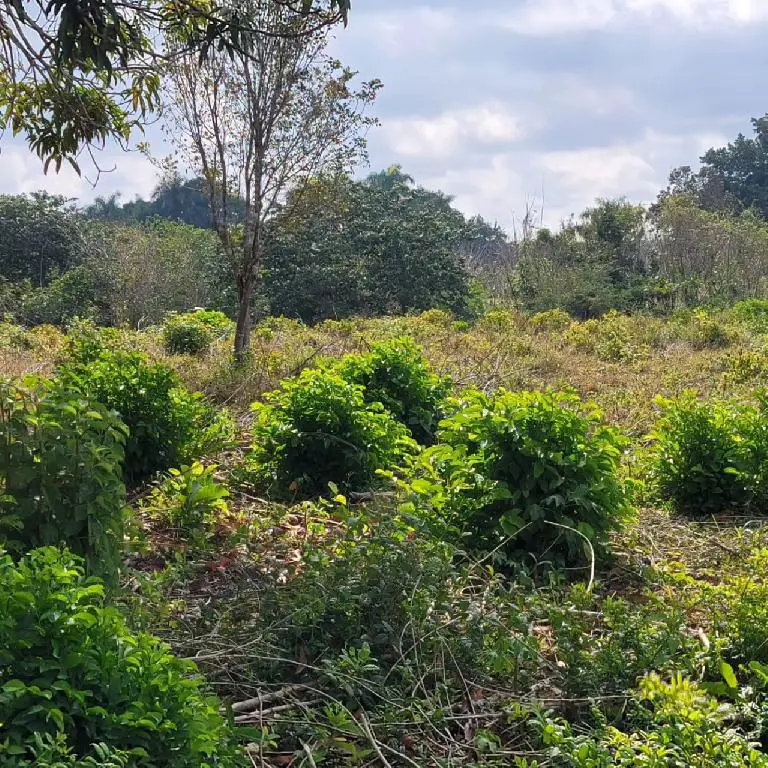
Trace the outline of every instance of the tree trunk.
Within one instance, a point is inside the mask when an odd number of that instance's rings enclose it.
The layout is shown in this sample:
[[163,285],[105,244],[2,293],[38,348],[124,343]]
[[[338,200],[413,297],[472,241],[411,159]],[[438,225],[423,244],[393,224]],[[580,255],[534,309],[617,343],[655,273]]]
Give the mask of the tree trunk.
[[250,272],[243,276],[239,276],[237,281],[238,291],[238,308],[236,324],[234,354],[236,363],[241,364],[246,361],[250,351],[251,320],[250,313],[250,308],[255,282],[254,275]]

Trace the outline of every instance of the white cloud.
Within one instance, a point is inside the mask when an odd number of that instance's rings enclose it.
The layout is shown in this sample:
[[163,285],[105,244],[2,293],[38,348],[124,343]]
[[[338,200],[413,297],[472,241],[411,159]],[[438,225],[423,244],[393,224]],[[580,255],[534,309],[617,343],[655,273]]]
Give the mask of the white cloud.
[[468,145],[496,145],[513,143],[523,137],[526,132],[519,117],[503,104],[494,103],[471,108],[447,111],[434,117],[423,117],[401,118],[383,122],[382,132],[384,139],[391,150],[404,156],[435,157],[445,157]]
[[559,35],[598,30],[611,26],[631,26],[639,21],[671,19],[693,27],[703,27],[722,24],[743,25],[768,21],[768,3],[764,0],[527,0],[522,5],[504,16],[501,21],[502,25],[516,33],[534,36]]
[[450,40],[460,35],[462,27],[459,16],[453,8],[438,8],[427,5],[420,5],[409,8],[383,12],[367,12],[357,11],[350,21],[350,29],[340,32],[331,48],[348,47],[351,37],[355,42],[355,46],[370,53],[371,49],[390,57],[396,58],[404,54],[426,56],[437,52]]
[[43,170],[43,163],[38,157],[29,152],[23,144],[8,140],[0,143],[0,158],[4,171],[0,180],[0,193],[13,194],[28,193],[44,189],[50,193],[86,201],[118,191],[122,192],[123,200],[129,200],[137,195],[148,197],[156,183],[156,172],[150,161],[140,154],[114,151],[100,154],[97,159],[104,172],[100,174],[90,162],[83,162],[82,173],[80,177],[69,165],[63,165],[58,173],[50,166],[47,175]]

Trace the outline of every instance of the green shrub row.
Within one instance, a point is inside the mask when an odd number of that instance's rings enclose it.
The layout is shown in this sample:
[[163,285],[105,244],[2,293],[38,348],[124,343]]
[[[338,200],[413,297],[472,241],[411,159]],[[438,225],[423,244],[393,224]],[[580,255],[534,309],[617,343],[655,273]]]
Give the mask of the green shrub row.
[[694,392],[688,392],[675,400],[658,400],[663,410],[654,432],[655,448],[651,474],[660,496],[669,500],[677,511],[693,516],[727,512],[763,511],[768,500],[768,393],[756,392],[757,405],[732,400],[700,402]]
[[105,605],[103,587],[98,581],[86,578],[77,558],[50,547],[31,551],[15,563],[9,555],[0,555],[0,766],[50,765],[111,765],[138,768],[206,768],[234,766],[237,762],[228,727],[220,714],[217,700],[206,695],[193,665],[173,657],[168,647],[146,634],[131,634],[118,611]]
[[[404,509],[437,524],[440,536],[456,537],[473,556],[490,555],[495,563],[588,567],[606,555],[608,534],[621,526],[629,511],[629,491],[618,474],[624,444],[618,433],[602,424],[602,415],[573,396],[499,391],[493,398],[477,392],[466,392],[458,399],[446,400],[450,382],[430,372],[420,350],[411,342],[400,339],[375,345],[369,354],[349,356],[326,369],[308,370],[254,406],[253,444],[243,477],[277,498],[310,498],[327,493],[329,486],[345,491],[369,491],[381,484],[381,477],[397,475],[408,500]],[[405,424],[426,443],[437,443],[424,450],[408,437]]]

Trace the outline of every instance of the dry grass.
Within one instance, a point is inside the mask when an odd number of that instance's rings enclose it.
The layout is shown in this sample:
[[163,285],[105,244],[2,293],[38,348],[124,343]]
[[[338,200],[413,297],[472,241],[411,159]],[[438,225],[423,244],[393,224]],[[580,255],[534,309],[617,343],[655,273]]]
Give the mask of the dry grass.
[[[748,376],[738,383],[727,376],[730,358],[742,350],[763,350],[763,337],[751,336],[741,328],[726,327],[730,344],[710,349],[696,338],[694,326],[647,317],[610,317],[586,323],[574,323],[568,328],[550,328],[515,312],[497,312],[468,329],[455,324],[447,314],[434,310],[415,317],[328,321],[312,328],[288,319],[266,319],[254,329],[250,364],[238,368],[232,364],[229,339],[220,340],[206,357],[165,356],[157,334],[125,331],[125,343],[173,366],[191,389],[202,391],[215,401],[242,411],[281,381],[323,361],[365,349],[375,341],[400,335],[414,336],[437,371],[452,376],[457,388],[474,387],[487,392],[500,387],[513,389],[574,388],[583,398],[597,401],[609,421],[636,436],[644,435],[655,419],[654,396],[674,396],[691,387],[705,395],[748,394],[756,382]],[[26,332],[0,325],[0,373],[10,376],[49,371],[62,348],[63,336],[51,328]]]

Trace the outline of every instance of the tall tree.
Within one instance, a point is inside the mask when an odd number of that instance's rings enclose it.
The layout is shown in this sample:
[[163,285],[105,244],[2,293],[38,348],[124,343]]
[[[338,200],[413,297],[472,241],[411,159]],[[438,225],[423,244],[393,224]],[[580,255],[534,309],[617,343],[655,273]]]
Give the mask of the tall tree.
[[[125,141],[159,105],[159,64],[172,56],[191,52],[205,59],[214,50],[248,55],[252,38],[262,33],[296,35],[297,29],[263,29],[242,4],[219,0],[16,0],[2,4],[0,21],[0,131],[10,127],[14,135],[22,133],[47,167],[51,162],[58,169],[64,160],[79,171],[78,156],[83,148],[103,144],[108,138]],[[304,33],[346,21],[351,0],[263,0],[264,4],[284,7],[305,20]],[[185,44],[171,52],[162,50],[156,43],[166,35],[184,36]]]
[[[187,166],[205,179],[216,231],[232,267],[238,298],[235,356],[240,361],[250,347],[251,301],[264,264],[266,225],[285,200],[288,189],[299,190],[291,199],[300,199],[300,190],[312,176],[329,168],[337,170],[350,167],[365,154],[364,130],[375,121],[364,114],[381,84],[374,80],[353,90],[354,73],[327,55],[328,27],[320,27],[288,3],[253,0],[247,9],[253,26],[263,31],[253,37],[249,53],[212,53],[206,61],[192,55],[181,56],[169,70],[171,89],[167,110],[169,126]],[[242,223],[234,216],[232,199],[243,199],[246,214]]]
[[476,222],[467,222],[446,195],[418,186],[395,165],[360,182],[344,176],[317,178],[304,190],[299,201],[271,220],[266,261],[266,293],[273,313],[297,317],[307,322],[358,315],[399,314],[439,307],[463,315],[468,311],[469,279],[463,256],[466,239],[475,232]]
[[735,214],[752,208],[764,219],[768,219],[768,115],[752,119],[754,137],[750,138],[741,133],[724,147],[709,149],[701,158],[701,167],[695,171],[689,166],[682,166],[671,171],[667,188],[661,192],[653,212],[658,215],[664,202],[670,197],[683,196],[693,199],[698,205],[708,211]]

